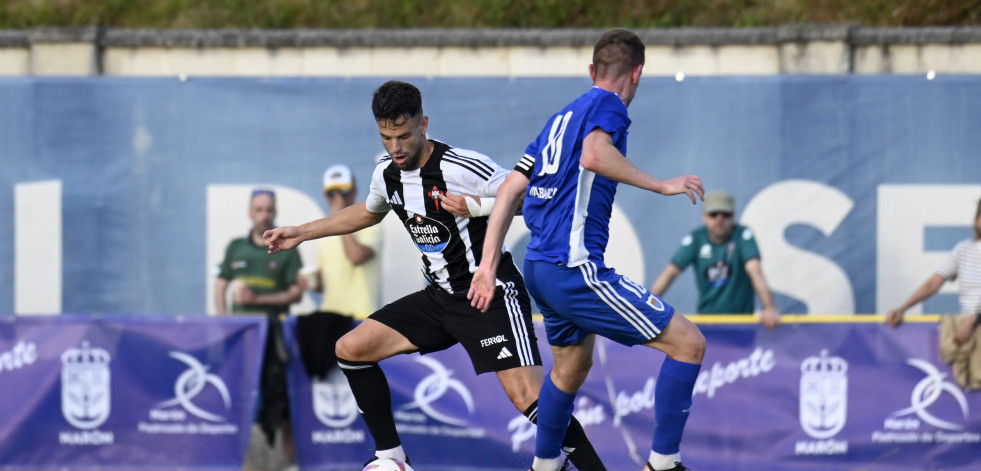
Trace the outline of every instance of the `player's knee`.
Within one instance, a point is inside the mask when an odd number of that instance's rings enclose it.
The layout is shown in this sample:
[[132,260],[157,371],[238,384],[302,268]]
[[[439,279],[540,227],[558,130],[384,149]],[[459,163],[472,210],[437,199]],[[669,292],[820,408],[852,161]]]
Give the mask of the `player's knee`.
[[706,341],[703,334],[701,332],[696,326],[692,325],[692,328],[686,333],[687,335],[686,341],[682,344],[685,349],[685,353],[687,357],[687,361],[691,363],[701,363],[704,357],[706,346]]
[[697,358],[700,363],[704,358],[705,353],[706,349],[706,341],[702,333],[698,330],[697,336],[698,340],[695,346],[696,351],[694,353]]
[[563,367],[554,366],[551,374],[553,382],[558,388],[564,391],[569,392],[577,391],[585,381],[592,365],[592,359],[589,358],[580,363]]
[[349,333],[340,338],[335,345],[335,354],[337,358],[352,361],[362,361],[358,346],[359,343],[355,341]]

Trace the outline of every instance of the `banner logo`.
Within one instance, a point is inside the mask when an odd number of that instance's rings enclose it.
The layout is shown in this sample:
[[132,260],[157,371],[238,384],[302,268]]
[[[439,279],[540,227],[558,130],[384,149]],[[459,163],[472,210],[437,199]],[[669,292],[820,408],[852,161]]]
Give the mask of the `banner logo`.
[[193,357],[182,352],[172,351],[168,356],[186,364],[189,368],[177,377],[174,387],[175,398],[159,403],[158,408],[164,408],[179,405],[192,415],[202,419],[214,422],[224,422],[225,418],[207,411],[199,407],[192,400],[203,392],[208,385],[212,385],[220,395],[227,411],[231,408],[231,399],[227,387],[221,378],[214,374],[208,372],[208,368]]
[[317,419],[326,426],[334,428],[344,428],[352,424],[358,418],[358,408],[354,397],[344,375],[334,369],[327,378],[323,380],[314,381],[312,385],[312,397],[314,413]]
[[917,359],[909,359],[906,363],[923,371],[927,375],[914,388],[911,395],[911,406],[891,414],[891,418],[900,417],[915,413],[917,417],[924,422],[935,427],[953,431],[963,430],[963,426],[940,419],[929,412],[928,408],[932,405],[945,393],[950,394],[959,406],[964,418],[968,418],[969,412],[967,400],[960,388],[956,384],[943,380],[948,374],[939,372],[933,364]]
[[452,390],[463,402],[468,413],[472,415],[475,410],[474,401],[470,392],[462,382],[452,377],[452,371],[448,370],[443,364],[433,359],[421,356],[415,360],[433,370],[431,374],[418,383],[414,391],[414,402],[403,406],[402,409],[418,408],[431,418],[447,424],[462,427],[468,425],[465,420],[452,417],[437,410],[432,404]]
[[799,395],[799,420],[802,428],[813,440],[798,441],[795,446],[795,455],[839,455],[847,452],[848,442],[830,439],[842,430],[847,420],[848,362],[841,357],[829,357],[827,350],[822,350],[819,356],[806,358],[801,365],[801,375]]
[[88,342],[83,342],[81,348],[73,348],[65,351],[62,355],[61,389],[62,395],[62,412],[65,419],[73,426],[79,429],[88,430],[97,428],[108,419],[111,409],[111,395],[109,362],[111,358],[106,350],[99,348],[90,348]]
[[[956,384],[944,380],[948,374],[940,372],[932,363],[918,359],[908,359],[907,364],[920,370],[927,375],[914,386],[910,398],[910,407],[892,413],[885,418],[882,429],[873,431],[871,437],[873,443],[905,444],[910,443],[945,444],[972,444],[981,443],[981,433],[964,430],[964,426],[938,418],[930,409],[947,394],[954,400],[965,420],[970,415],[966,397]],[[934,430],[921,430],[924,423],[935,428]],[[942,401],[949,407],[950,401]]]

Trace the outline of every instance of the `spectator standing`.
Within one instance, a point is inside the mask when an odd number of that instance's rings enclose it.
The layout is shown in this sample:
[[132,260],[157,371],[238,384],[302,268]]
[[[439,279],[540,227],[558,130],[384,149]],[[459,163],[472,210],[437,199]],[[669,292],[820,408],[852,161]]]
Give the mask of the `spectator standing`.
[[[285,374],[287,354],[279,316],[288,313],[290,305],[299,301],[303,292],[302,282],[298,275],[302,263],[298,252],[294,251],[271,255],[267,254],[262,234],[273,227],[276,215],[276,195],[272,190],[258,189],[251,193],[249,215],[253,225],[249,233],[245,237],[232,240],[227,247],[215,285],[215,298],[216,312],[220,315],[228,315],[226,296],[229,286],[233,286],[231,313],[243,315],[264,315],[270,321],[261,375],[261,401],[257,415],[257,423],[265,435],[268,447],[264,447],[258,433],[253,433],[245,463],[246,469],[276,469],[295,462],[291,424],[289,420],[288,397]],[[277,430],[282,434],[282,450],[269,450],[275,442]]]
[[754,292],[761,303],[760,321],[768,328],[776,328],[780,323],[780,314],[775,307],[761,267],[760,254],[752,229],[735,223],[735,208],[733,196],[723,191],[715,191],[706,195],[703,207],[703,226],[697,228],[683,238],[680,246],[668,264],[652,285],[651,292],[662,297],[673,282],[689,265],[693,266],[699,295],[697,314],[750,314],[754,312]]

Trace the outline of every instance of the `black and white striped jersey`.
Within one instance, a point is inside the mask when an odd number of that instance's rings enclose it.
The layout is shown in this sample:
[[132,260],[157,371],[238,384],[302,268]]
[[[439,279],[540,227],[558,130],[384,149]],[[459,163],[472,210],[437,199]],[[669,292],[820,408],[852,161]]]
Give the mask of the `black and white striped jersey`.
[[[448,191],[457,195],[467,194],[493,198],[509,172],[485,155],[469,150],[454,148],[439,141],[431,140],[434,145],[433,153],[423,167],[410,171],[402,171],[388,158],[382,159],[374,170],[366,205],[369,212],[378,213],[392,210],[398,217],[421,252],[427,275],[433,283],[450,293],[468,292],[472,276],[480,262],[488,217],[467,218],[457,217],[442,208],[438,196]],[[518,273],[509,255],[501,258],[498,278]]]

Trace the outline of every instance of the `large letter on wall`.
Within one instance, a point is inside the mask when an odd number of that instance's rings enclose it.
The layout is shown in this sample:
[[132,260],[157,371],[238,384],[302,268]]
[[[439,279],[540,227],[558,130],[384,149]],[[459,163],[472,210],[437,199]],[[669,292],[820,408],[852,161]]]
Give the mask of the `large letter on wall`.
[[[924,250],[925,228],[929,226],[970,226],[981,194],[981,185],[880,185],[878,189],[877,228],[877,271],[876,308],[881,314],[897,307],[911,295],[943,262],[952,247],[942,252]],[[940,292],[956,293],[956,284],[947,283]],[[923,305],[917,305],[908,310],[908,314],[921,314]]]
[[14,311],[18,314],[59,314],[62,309],[62,184],[60,180],[16,184],[14,197],[15,267]]
[[851,284],[843,270],[829,259],[793,246],[784,239],[783,234],[788,227],[797,224],[812,226],[827,236],[833,233],[852,209],[854,204],[849,197],[833,187],[821,183],[804,180],[787,180],[769,186],[756,195],[745,208],[741,222],[753,229],[760,247],[762,267],[766,278],[772,290],[799,300],[805,304],[809,314],[854,314],[854,296]]

